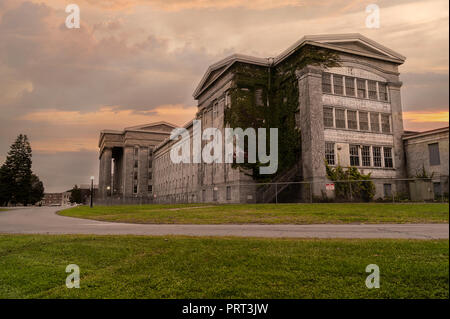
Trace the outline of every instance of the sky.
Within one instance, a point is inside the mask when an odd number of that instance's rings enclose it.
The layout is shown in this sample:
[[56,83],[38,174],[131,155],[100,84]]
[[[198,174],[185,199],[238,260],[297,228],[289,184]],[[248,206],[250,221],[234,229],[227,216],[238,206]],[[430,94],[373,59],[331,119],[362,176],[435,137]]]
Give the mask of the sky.
[[[47,192],[62,192],[77,184],[87,184],[91,175],[98,176],[98,138],[101,129],[117,129],[164,120],[180,126],[194,117],[197,107],[192,93],[209,65],[233,53],[240,53],[263,57],[275,56],[305,35],[333,33],[360,33],[408,57],[405,64],[400,67],[405,130],[423,130],[448,126],[449,94],[449,5],[447,0],[400,0],[392,1],[320,0],[254,0],[250,1],[230,0],[28,0],[0,0],[0,164],[4,161],[10,146],[18,134],[23,133],[29,136],[33,152],[33,170],[43,181]],[[67,4],[76,3],[80,7],[81,24],[79,29],[68,29],[65,25]],[[380,28],[366,28],[366,6],[373,3],[380,7]]]

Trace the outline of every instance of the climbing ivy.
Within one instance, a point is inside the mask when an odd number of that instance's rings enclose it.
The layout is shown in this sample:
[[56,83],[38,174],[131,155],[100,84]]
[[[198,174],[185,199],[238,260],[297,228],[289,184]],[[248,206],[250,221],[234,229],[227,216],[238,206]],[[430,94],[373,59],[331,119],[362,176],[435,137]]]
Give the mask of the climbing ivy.
[[251,65],[243,63],[236,63],[231,70],[234,75],[232,88],[230,89],[231,107],[225,111],[225,124],[232,128],[267,128],[267,145],[265,149],[269,150],[269,143],[270,139],[269,128],[278,128],[278,170],[276,174],[269,176],[259,174],[259,162],[254,164],[246,163],[240,164],[236,163],[232,166],[251,171],[250,175],[257,181],[268,181],[287,170],[298,162],[301,152],[301,145],[300,132],[296,125],[295,115],[299,107],[299,95],[298,82],[295,72],[309,65],[321,66],[325,68],[339,66],[338,54],[330,50],[307,45],[291,55],[279,65],[267,67]]

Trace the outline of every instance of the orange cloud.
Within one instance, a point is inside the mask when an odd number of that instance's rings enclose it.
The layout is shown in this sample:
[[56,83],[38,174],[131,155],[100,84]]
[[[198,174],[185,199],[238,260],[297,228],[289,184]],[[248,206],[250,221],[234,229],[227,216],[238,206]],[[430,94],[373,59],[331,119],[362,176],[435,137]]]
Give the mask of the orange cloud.
[[175,11],[187,9],[219,9],[241,7],[258,10],[262,10],[290,6],[301,6],[305,4],[305,1],[295,0],[279,0],[275,1],[271,0],[254,0],[250,1],[234,0],[104,0],[100,1],[96,0],[81,0],[80,3],[86,3],[92,6],[98,7],[102,9],[117,10],[121,10],[134,7],[140,5],[149,5],[164,10],[171,11]]
[[420,123],[441,122],[449,122],[449,112],[447,111],[430,112],[416,111],[410,111],[408,112],[403,112],[403,116],[404,120],[409,121],[415,123]]
[[188,121],[193,118],[197,109],[196,107],[184,107],[181,105],[163,105],[149,111],[137,112],[130,109],[122,110],[116,107],[104,107],[94,112],[66,111],[50,109],[43,110],[26,114],[19,119],[23,120],[58,125],[66,125],[83,127],[84,126],[98,127],[99,131],[103,129],[120,129],[129,126],[133,126],[140,123],[161,121],[165,121],[180,125]]

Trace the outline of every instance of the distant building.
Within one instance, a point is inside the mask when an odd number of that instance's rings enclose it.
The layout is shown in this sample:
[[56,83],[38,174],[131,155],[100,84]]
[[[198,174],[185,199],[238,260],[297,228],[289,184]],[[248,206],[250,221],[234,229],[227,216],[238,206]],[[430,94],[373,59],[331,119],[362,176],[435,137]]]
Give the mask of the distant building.
[[429,176],[432,184],[424,190],[430,194],[428,197],[432,196],[437,197],[443,195],[448,195],[449,189],[448,181],[449,175],[449,127],[445,127],[423,132],[408,132],[403,138],[406,157],[406,168],[408,177]]
[[45,193],[43,198],[40,203],[43,206],[63,206],[70,205],[70,197],[71,193],[68,191],[60,193]]

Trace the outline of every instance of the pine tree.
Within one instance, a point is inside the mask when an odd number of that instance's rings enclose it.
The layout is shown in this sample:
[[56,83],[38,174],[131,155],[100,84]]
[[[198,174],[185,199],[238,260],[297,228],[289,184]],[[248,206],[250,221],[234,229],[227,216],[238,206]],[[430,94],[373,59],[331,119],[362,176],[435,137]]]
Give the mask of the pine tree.
[[3,196],[5,196],[4,200],[13,204],[21,203],[25,205],[30,204],[30,197],[32,190],[32,172],[31,168],[32,162],[31,158],[32,156],[32,150],[27,136],[20,134],[10,148],[5,162],[1,168],[1,185]]

